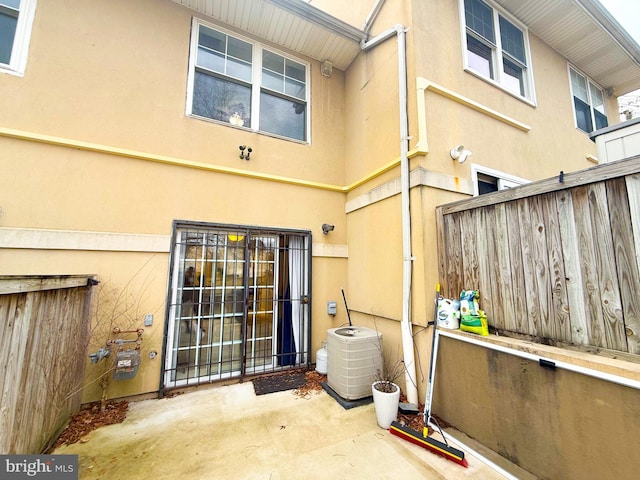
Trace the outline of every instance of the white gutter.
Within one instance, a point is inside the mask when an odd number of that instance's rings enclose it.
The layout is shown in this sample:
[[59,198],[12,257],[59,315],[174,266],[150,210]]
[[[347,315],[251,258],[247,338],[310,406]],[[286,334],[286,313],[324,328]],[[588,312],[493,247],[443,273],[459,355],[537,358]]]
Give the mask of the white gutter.
[[364,24],[362,25],[361,30],[368,34],[369,34],[371,28],[373,23],[377,17],[385,1],[386,0],[378,0],[374,6],[367,17]]
[[409,189],[410,185],[410,174],[408,154],[409,148],[407,97],[406,31],[404,26],[399,24],[394,27],[380,34],[369,41],[360,43],[362,50],[369,50],[392,36],[397,34],[398,51],[400,143],[401,151],[400,157],[401,175],[402,225],[403,249],[403,290],[401,327],[407,401],[417,406],[418,402],[414,348],[411,321],[411,297],[412,267],[410,201]]

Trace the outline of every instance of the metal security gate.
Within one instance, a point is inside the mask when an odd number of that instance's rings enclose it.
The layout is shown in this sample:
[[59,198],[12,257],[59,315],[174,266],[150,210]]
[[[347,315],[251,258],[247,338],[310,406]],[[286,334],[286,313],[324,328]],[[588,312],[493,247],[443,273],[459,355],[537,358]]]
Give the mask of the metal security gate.
[[204,383],[229,378],[270,372],[306,364],[310,361],[310,232],[275,230],[241,226],[176,223],[174,228],[164,373],[164,388]]

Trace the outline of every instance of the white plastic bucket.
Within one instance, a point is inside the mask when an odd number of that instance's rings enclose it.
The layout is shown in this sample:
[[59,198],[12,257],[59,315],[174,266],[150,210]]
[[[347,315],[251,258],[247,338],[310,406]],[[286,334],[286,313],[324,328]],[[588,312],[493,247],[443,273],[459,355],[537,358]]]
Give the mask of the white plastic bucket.
[[323,342],[323,346],[316,352],[316,371],[322,375],[326,375],[328,371],[328,356],[326,348],[326,342]]

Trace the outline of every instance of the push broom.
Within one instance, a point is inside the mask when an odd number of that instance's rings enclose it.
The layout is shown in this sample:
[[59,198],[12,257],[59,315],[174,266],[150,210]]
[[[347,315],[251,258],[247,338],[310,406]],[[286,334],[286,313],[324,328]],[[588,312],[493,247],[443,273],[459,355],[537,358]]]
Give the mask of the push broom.
[[[422,434],[395,421],[390,426],[390,433],[431,451],[436,454],[463,466],[468,468],[468,463],[464,456],[464,452],[450,446],[442,430],[437,422],[431,415],[431,403],[433,392],[433,383],[436,363],[438,342],[437,326],[438,302],[440,295],[440,285],[438,282],[436,289],[435,309],[433,325],[433,333],[429,373],[424,413],[424,426]],[[428,436],[428,426],[430,422],[437,427],[441,434],[444,442],[438,440]]]

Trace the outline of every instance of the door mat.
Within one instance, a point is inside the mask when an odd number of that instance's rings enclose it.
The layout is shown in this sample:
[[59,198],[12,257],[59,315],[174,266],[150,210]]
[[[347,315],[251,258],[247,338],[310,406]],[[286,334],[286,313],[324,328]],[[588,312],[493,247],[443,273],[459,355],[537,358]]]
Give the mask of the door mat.
[[321,384],[324,390],[333,398],[345,409],[349,409],[360,406],[368,404],[373,402],[373,397],[371,396],[359,399],[353,400],[348,400],[343,398],[338,394],[329,386],[327,382],[322,382]]
[[297,389],[305,385],[306,381],[305,372],[286,372],[288,373],[259,377],[252,380],[252,381],[256,395],[260,395],[282,391]]

